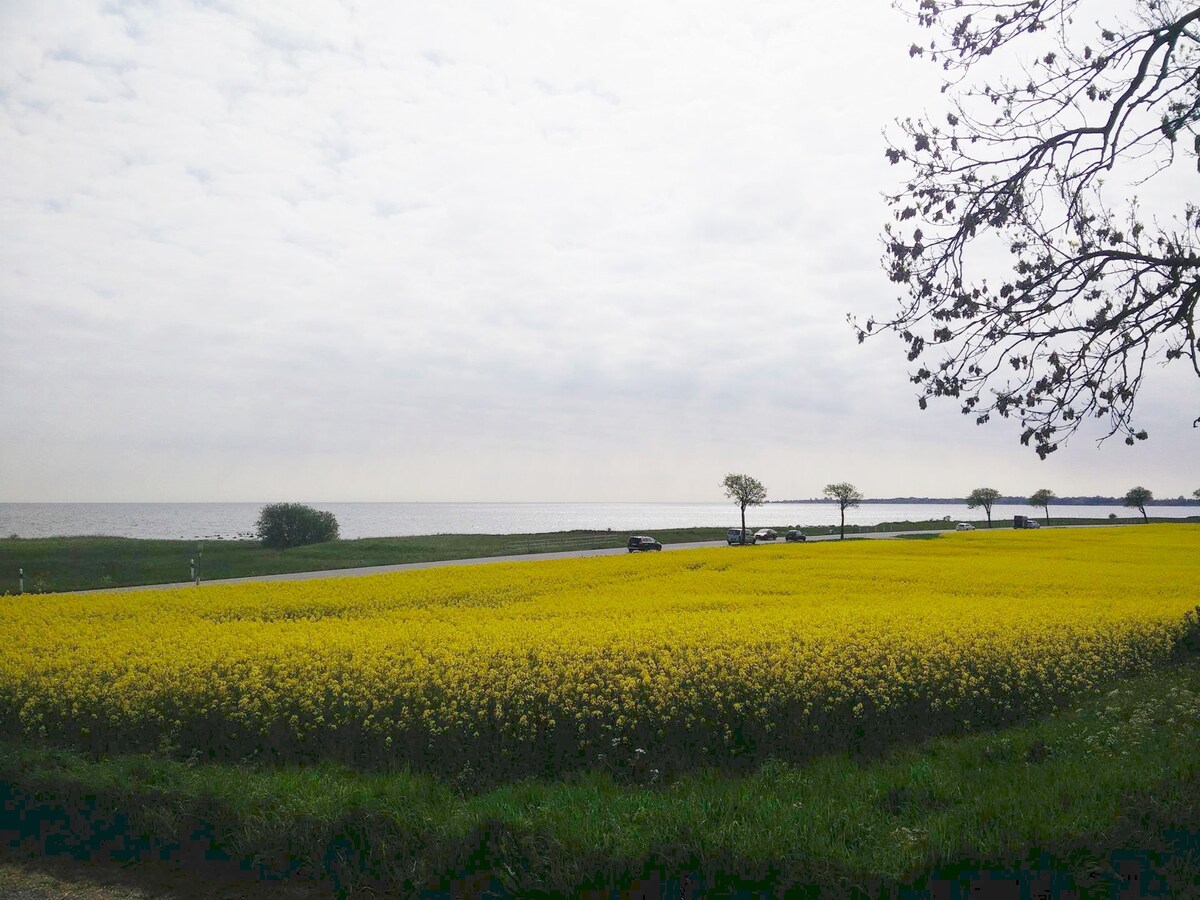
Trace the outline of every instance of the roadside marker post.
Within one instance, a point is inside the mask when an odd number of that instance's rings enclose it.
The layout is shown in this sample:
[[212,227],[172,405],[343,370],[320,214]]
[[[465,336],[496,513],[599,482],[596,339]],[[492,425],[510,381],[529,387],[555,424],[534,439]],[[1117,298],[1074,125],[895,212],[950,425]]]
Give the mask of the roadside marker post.
[[190,561],[190,574],[189,579],[198,582],[196,576],[196,571],[195,560],[193,557]]
[[23,567],[19,567],[19,578],[18,587],[19,585],[18,593],[23,595],[24,591],[24,574]]

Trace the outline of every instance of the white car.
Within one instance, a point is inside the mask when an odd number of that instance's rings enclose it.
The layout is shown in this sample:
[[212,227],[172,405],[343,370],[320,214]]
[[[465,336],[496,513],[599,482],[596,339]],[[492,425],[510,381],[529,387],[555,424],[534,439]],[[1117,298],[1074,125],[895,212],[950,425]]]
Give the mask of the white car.
[[956,531],[968,531],[975,530],[975,527],[972,523],[961,522],[956,525]]
[[772,541],[777,539],[778,535],[776,531],[772,529],[760,529],[754,533],[755,541]]
[[[740,528],[729,528],[727,531],[727,541],[729,545],[739,545],[743,543],[742,539],[743,533]],[[745,544],[751,545],[756,543],[755,535],[748,530],[745,533]]]

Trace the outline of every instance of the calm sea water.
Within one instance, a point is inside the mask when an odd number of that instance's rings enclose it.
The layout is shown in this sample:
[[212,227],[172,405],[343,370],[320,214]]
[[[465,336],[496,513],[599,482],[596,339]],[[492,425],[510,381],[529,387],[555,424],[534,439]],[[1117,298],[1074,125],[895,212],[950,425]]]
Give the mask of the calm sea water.
[[[343,538],[459,533],[507,534],[592,529],[652,533],[657,528],[701,526],[729,527],[739,524],[739,511],[731,502],[685,503],[416,503],[362,502],[310,504],[335,514]],[[41,537],[73,535],[105,535],[138,538],[181,539],[232,539],[251,536],[262,503],[118,503],[40,504],[0,503],[0,536]],[[982,511],[969,511],[964,504],[867,504],[847,511],[847,524],[871,525],[883,522],[983,518]],[[836,505],[814,503],[773,503],[747,511],[747,526],[832,525],[840,521]],[[1052,517],[1107,518],[1111,512],[1124,519],[1138,513],[1121,507],[1077,506],[1051,506]],[[1200,515],[1198,506],[1157,506],[1150,509],[1153,516],[1187,517]],[[1000,523],[1016,514],[1041,513],[1026,506],[995,506],[992,518]]]

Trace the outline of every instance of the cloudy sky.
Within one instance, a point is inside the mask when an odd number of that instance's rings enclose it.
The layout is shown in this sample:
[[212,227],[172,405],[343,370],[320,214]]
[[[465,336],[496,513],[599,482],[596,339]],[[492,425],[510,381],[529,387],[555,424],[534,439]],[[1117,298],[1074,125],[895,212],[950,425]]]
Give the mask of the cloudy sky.
[[919,412],[898,338],[858,345],[844,317],[887,313],[896,294],[880,270],[878,235],[888,215],[881,196],[897,178],[884,159],[882,131],[892,119],[938,105],[936,71],[906,55],[916,33],[887,2],[473,2],[0,2],[0,500],[712,500],[726,471],[754,473],[776,498],[815,496],[828,481],[851,480],[870,496],[957,495],[985,483],[1007,492],[1120,493],[1139,482],[1168,497],[1200,487],[1196,378],[1154,369],[1140,407],[1152,440],[1133,449],[1083,434],[1045,463],[1019,444],[1013,422],[977,427],[950,405]]

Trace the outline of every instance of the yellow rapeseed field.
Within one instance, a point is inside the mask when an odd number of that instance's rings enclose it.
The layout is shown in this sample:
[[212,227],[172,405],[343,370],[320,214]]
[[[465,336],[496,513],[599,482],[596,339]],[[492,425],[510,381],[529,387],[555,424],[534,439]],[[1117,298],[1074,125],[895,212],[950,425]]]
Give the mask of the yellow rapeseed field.
[[335,758],[362,764],[527,772],[596,764],[652,769],[732,756],[805,753],[1000,721],[1046,707],[1124,673],[1145,670],[1170,658],[1184,631],[1184,616],[1200,604],[1200,526],[1178,525],[950,534],[933,541],[875,541],[753,547],[435,569],[383,576],[91,595],[0,597],[0,723],[8,732],[103,752],[145,749],[228,758]]

